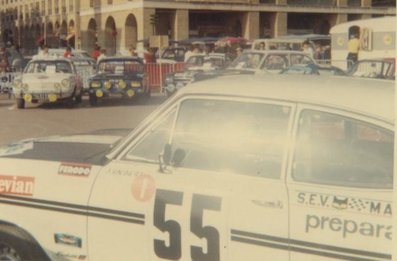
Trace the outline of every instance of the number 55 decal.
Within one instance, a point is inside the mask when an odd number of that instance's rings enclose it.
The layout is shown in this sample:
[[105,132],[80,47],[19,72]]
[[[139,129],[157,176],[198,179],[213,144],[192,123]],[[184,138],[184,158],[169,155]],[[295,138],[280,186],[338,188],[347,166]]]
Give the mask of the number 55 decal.
[[[156,195],[154,209],[154,226],[158,228],[160,231],[169,233],[169,244],[167,245],[165,241],[157,239],[154,240],[154,250],[157,256],[164,259],[177,260],[181,258],[182,252],[181,225],[175,220],[165,220],[166,205],[168,204],[181,206],[183,199],[183,193],[174,191],[162,190],[157,190]],[[209,210],[220,211],[221,207],[221,198],[197,194],[193,194],[192,201],[192,206],[190,220],[190,228],[191,232],[201,239],[205,238],[207,242],[207,250],[205,253],[202,248],[198,246],[191,246],[191,259],[194,261],[202,260],[211,261],[215,261],[220,260],[220,239],[218,230],[214,227],[210,226],[203,226],[203,220],[204,210]]]

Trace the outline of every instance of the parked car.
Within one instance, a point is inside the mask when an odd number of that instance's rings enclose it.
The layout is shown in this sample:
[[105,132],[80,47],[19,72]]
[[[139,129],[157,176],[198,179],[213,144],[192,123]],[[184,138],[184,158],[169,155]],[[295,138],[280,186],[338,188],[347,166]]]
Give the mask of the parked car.
[[[64,57],[64,54],[66,50],[66,48],[50,48],[49,47],[48,52],[50,56],[60,57],[60,58]],[[92,58],[89,53],[83,50],[79,49],[72,49],[72,56],[78,58]]]
[[185,68],[183,71],[170,73],[166,75],[165,82],[165,90],[167,95],[170,96],[171,95],[181,88],[182,88],[188,83],[194,80],[194,76],[198,73],[202,72],[215,71],[225,68],[230,62],[225,54],[220,54],[214,53],[207,55],[203,54],[199,54],[193,55],[189,57],[185,64]]
[[156,62],[159,63],[171,63],[184,62],[185,53],[187,50],[187,48],[182,46],[177,46],[179,47],[168,47],[160,51],[162,52],[158,55]]
[[383,58],[379,59],[369,59],[359,60],[351,69],[347,74],[354,77],[373,78],[380,79],[395,80],[396,63],[395,58]]
[[[304,81],[293,75],[238,75],[197,82],[179,91],[122,140],[114,137],[58,139],[50,143],[30,141],[22,142],[0,148],[0,258],[16,260],[93,260],[98,261],[121,260],[224,260],[233,261],[275,260],[279,261],[300,260],[390,260],[393,248],[392,239],[394,116],[394,82],[388,81],[339,77],[309,77]],[[58,152],[66,158],[60,158],[46,151]]]
[[82,80],[83,84],[83,89],[84,93],[88,93],[89,87],[89,79],[95,74],[96,70],[96,62],[95,60],[91,58],[79,57],[72,57],[70,58],[69,58],[73,63],[75,65],[77,73],[79,74]]
[[134,98],[144,100],[149,98],[151,93],[150,88],[147,83],[147,78],[142,59],[137,57],[108,57],[100,60],[97,66],[96,74],[89,79],[89,101],[92,106],[97,105],[98,100],[115,96],[121,98]]
[[264,71],[271,73],[279,73],[284,69],[292,65],[297,64],[315,64],[316,62],[307,54],[303,52],[297,51],[273,50],[267,50],[263,51],[255,50],[245,50],[240,56],[236,58],[228,68],[234,70],[242,70],[251,71],[252,73]]
[[322,75],[328,75],[347,76],[346,72],[339,68],[335,66],[328,65],[310,64],[296,64],[291,66],[290,66],[280,72],[282,74],[301,74]]
[[69,59],[61,58],[46,58],[42,59],[34,59],[29,62],[21,75],[15,78],[13,88],[13,92],[16,102],[18,108],[23,109],[27,102],[38,103],[63,101],[79,103],[82,101],[83,87],[82,81],[80,75],[78,74],[74,65]]

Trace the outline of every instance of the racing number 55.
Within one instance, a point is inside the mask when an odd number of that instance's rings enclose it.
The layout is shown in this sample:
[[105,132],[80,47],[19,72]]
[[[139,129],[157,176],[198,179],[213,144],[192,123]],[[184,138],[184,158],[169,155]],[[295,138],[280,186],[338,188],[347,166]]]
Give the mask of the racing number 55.
[[[181,225],[176,221],[171,219],[169,220],[165,220],[166,204],[177,205],[182,205],[183,197],[183,192],[164,190],[158,189],[156,195],[154,209],[154,226],[157,227],[160,231],[169,233],[169,243],[167,247],[165,240],[154,239],[154,250],[157,256],[164,259],[177,260],[181,258],[182,253]],[[194,261],[204,260],[209,261],[216,261],[220,260],[220,239],[218,230],[214,227],[210,226],[203,226],[203,220],[204,210],[208,209],[209,210],[220,211],[221,207],[221,198],[210,196],[197,194],[193,194],[192,201],[192,206],[190,220],[190,228],[191,232],[201,239],[204,238],[207,240],[207,249],[206,254],[200,246],[191,246],[191,259]]]

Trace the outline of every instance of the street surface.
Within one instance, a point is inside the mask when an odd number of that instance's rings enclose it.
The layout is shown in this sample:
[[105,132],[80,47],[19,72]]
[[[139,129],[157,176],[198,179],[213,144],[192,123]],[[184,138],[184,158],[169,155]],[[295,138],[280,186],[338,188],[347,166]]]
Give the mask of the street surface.
[[105,100],[98,107],[90,107],[87,97],[84,97],[83,103],[74,107],[70,107],[60,104],[47,104],[43,105],[31,104],[27,104],[25,109],[17,109],[14,100],[8,98],[8,95],[0,95],[0,118],[1,122],[0,135],[0,146],[23,139],[56,135],[64,135],[88,132],[101,129],[114,129],[125,128],[132,129],[143,119],[159,105],[166,100],[166,95],[155,93],[147,104],[126,103],[119,99]]

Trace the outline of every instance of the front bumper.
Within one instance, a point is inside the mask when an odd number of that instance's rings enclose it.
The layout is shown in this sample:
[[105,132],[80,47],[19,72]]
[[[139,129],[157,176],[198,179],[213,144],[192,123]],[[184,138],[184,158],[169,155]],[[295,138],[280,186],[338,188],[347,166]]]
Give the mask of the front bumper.
[[22,92],[14,93],[15,98],[21,98],[25,100],[25,102],[54,102],[65,99],[70,98],[73,96],[73,91],[69,91],[71,92]]

